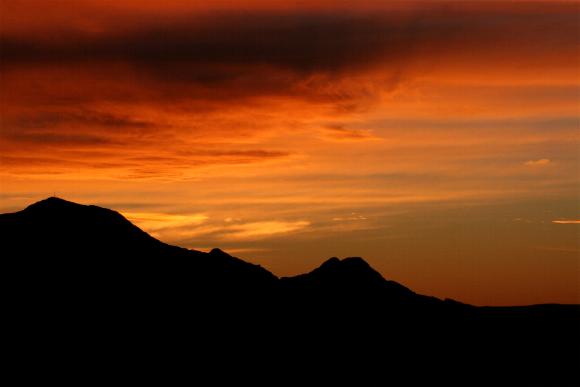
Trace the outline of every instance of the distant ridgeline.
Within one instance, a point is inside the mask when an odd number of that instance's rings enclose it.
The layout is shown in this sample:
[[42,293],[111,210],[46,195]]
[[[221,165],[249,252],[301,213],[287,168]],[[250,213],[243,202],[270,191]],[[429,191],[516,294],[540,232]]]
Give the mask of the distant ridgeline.
[[34,204],[19,212],[0,215],[0,231],[8,301],[5,313],[9,328],[9,354],[23,382],[33,375],[42,375],[44,381],[80,381],[143,380],[169,383],[174,378],[203,385],[241,384],[256,385],[341,385],[366,386],[434,384],[512,386],[545,385],[580,385],[580,305],[544,305],[513,307],[479,307],[417,294],[394,281],[386,280],[361,258],[329,259],[310,273],[280,279],[265,269],[215,249],[207,253],[171,246],[155,239],[114,211],[99,207],[81,205],[52,197]]

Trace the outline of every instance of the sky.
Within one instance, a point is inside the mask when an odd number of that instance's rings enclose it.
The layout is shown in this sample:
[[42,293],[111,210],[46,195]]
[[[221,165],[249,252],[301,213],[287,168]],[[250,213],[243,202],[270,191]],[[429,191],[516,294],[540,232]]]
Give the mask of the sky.
[[281,277],[310,271],[330,257],[361,256],[385,276],[421,293],[481,305],[580,303],[580,2],[468,1],[274,1],[0,0],[0,212],[12,212],[49,196],[116,209],[147,232],[168,243],[206,251],[215,247],[262,266]]

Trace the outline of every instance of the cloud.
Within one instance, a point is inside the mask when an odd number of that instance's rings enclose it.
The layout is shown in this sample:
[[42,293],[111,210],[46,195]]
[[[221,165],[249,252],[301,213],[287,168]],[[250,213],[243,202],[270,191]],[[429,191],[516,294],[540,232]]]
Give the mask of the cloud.
[[[447,62],[474,63],[497,56],[502,57],[502,67],[532,66],[531,61],[550,65],[555,52],[574,58],[577,43],[575,9],[573,4],[548,5],[540,3],[498,7],[481,5],[428,3],[421,6],[398,9],[359,9],[355,6],[349,12],[331,9],[280,11],[265,10],[192,12],[170,14],[163,18],[131,18],[123,15],[124,23],[119,23],[119,16],[110,11],[109,20],[102,19],[99,33],[90,33],[78,28],[42,35],[7,29],[0,36],[3,70],[27,67],[92,67],[105,78],[109,76],[103,67],[123,68],[137,80],[144,78],[180,89],[184,85],[196,85],[195,95],[207,94],[209,99],[220,88],[219,98],[237,98],[256,95],[303,94],[303,98],[333,98],[331,93],[324,94],[324,89],[304,89],[312,77],[324,74],[330,83],[358,71],[374,68],[402,80],[420,69],[424,71],[439,65],[439,58],[444,57]],[[558,28],[549,28],[558,22]],[[479,50],[469,50],[476,45]]]
[[[577,68],[576,5],[565,3],[448,3],[432,2],[403,5],[381,5],[371,2],[338,6],[327,2],[292,7],[255,2],[242,7],[218,5],[192,6],[173,1],[161,7],[127,3],[108,7],[93,1],[78,1],[73,8],[65,2],[50,3],[18,1],[1,3],[11,15],[0,28],[1,73],[3,86],[0,92],[3,119],[0,139],[7,142],[46,145],[115,147],[122,145],[147,148],[150,143],[161,144],[167,149],[206,142],[212,137],[235,139],[272,135],[282,129],[286,133],[301,125],[308,126],[312,117],[321,116],[326,123],[333,113],[346,118],[377,105],[415,79],[431,75],[438,79],[451,74],[486,74],[502,71],[510,76],[524,68],[533,68],[535,80],[539,71],[562,74],[562,66]],[[343,141],[359,141],[377,138],[371,129],[352,128],[346,124],[324,128],[324,139]],[[33,16],[29,11],[31,3],[37,11]],[[492,66],[499,58],[503,66]]]
[[[416,49],[447,50],[476,41],[481,44],[495,44],[496,37],[502,37],[504,44],[522,43],[518,50],[539,49],[550,51],[537,43],[569,44],[577,40],[574,36],[565,36],[566,31],[575,27],[574,4],[522,4],[507,11],[501,7],[432,3],[400,10],[361,10],[356,8],[339,11],[330,9],[316,10],[274,11],[270,10],[224,11],[170,15],[166,18],[146,19],[128,18],[125,25],[119,25],[113,12],[109,21],[103,20],[102,32],[93,34],[77,29],[60,32],[51,25],[52,34],[43,36],[22,32],[17,35],[10,31],[3,31],[2,38],[3,57],[7,63],[37,61],[119,61],[165,64],[193,63],[250,65],[266,64],[298,71],[337,70],[345,67],[371,63],[380,59],[396,60],[403,55],[412,55]],[[238,73],[225,65],[211,74],[189,71],[194,81],[211,83],[229,79]],[[557,20],[561,30],[541,29]],[[509,32],[522,28],[523,36],[510,36]],[[530,35],[540,38],[540,42],[526,41]]]
[[361,141],[376,140],[381,139],[373,134],[370,130],[358,129],[349,129],[339,125],[337,126],[331,126],[323,128],[323,132],[324,138],[331,140],[344,141]]
[[158,127],[153,123],[110,112],[103,112],[87,110],[80,110],[78,111],[52,111],[38,112],[34,114],[28,114],[25,116],[19,116],[13,121],[5,122],[5,125],[12,125],[21,128],[29,128],[36,129],[61,125],[88,126],[109,129],[134,128],[143,129]]
[[123,212],[124,216],[141,228],[149,232],[155,233],[163,230],[188,227],[193,227],[204,223],[209,219],[207,215],[203,214],[171,214],[147,212]]
[[[47,141],[47,135],[42,135],[30,139],[37,152],[41,151],[40,145],[46,148],[47,155],[28,156],[24,148],[19,152],[13,151],[9,154],[0,154],[0,163],[11,173],[23,176],[30,175],[37,175],[68,174],[75,177],[83,176],[83,178],[96,179],[105,177],[120,179],[153,179],[158,178],[183,179],[188,177],[192,170],[220,166],[229,166],[271,162],[278,160],[285,160],[292,157],[290,153],[279,151],[257,150],[200,149],[196,151],[190,149],[179,154],[180,150],[170,149],[155,149],[153,143],[147,147],[131,148],[129,144],[121,146],[116,144],[118,150],[121,154],[110,155],[106,152],[102,154],[97,150],[87,149],[83,153],[77,150],[90,146],[100,145],[98,141],[78,135],[66,140],[62,138],[50,139],[56,141]],[[110,146],[111,141],[104,141],[100,144]],[[75,147],[73,151],[68,151],[69,146]],[[154,157],[150,152],[154,152],[158,154]],[[87,177],[86,171],[91,171]]]
[[543,158],[541,159],[527,161],[523,164],[527,166],[538,167],[545,166],[552,163],[550,159]]
[[[252,177],[289,171],[302,181],[310,174],[326,174],[339,168],[350,174],[400,173],[416,184],[403,197],[456,197],[485,190],[459,171],[468,167],[484,183],[513,176],[518,163],[542,166],[543,161],[530,159],[539,154],[558,154],[559,180],[571,169],[568,149],[575,140],[577,117],[565,110],[575,106],[577,43],[575,5],[548,3],[454,2],[341,4],[326,2],[280,7],[262,3],[240,8],[187,5],[175,0],[161,6],[124,3],[109,7],[94,1],[35,3],[36,14],[31,15],[25,1],[1,3],[10,9],[10,19],[0,26],[1,74],[0,103],[0,156],[5,175],[26,176],[49,174],[116,180],[188,180],[210,175]],[[420,195],[423,190],[416,171],[445,176],[450,192]],[[551,83],[517,89],[518,82]],[[540,108],[532,110],[525,96],[532,96]],[[460,184],[450,178],[463,181],[464,192],[453,192]],[[519,190],[522,180],[512,179]],[[262,200],[250,194],[246,200]],[[431,182],[433,188],[444,182]]]
[[149,223],[144,225],[145,231],[153,230],[157,230],[157,236],[163,236],[169,241],[175,241],[179,244],[195,245],[196,241],[203,240],[207,241],[232,242],[250,241],[266,239],[277,236],[293,233],[304,229],[312,224],[308,221],[303,220],[295,221],[263,220],[251,222],[206,222],[207,218],[199,218],[197,223],[188,222],[184,224],[180,221],[187,222],[186,218],[178,219],[176,225],[160,229],[156,229],[154,224]]
[[71,134],[51,133],[47,133],[40,131],[28,131],[25,133],[16,133],[6,136],[6,138],[17,143],[27,143],[31,144],[56,145],[64,147],[71,146],[77,147],[82,146],[109,145],[114,145],[116,141],[106,136],[93,135],[89,134]]
[[347,216],[335,217],[331,219],[334,221],[352,221],[367,220],[368,218],[362,215],[361,215],[354,212]]
[[580,220],[553,220],[552,223],[559,224],[580,224]]
[[301,230],[309,226],[311,222],[305,221],[284,222],[280,221],[265,221],[261,222],[248,223],[232,226],[227,228],[224,235],[224,238],[230,240],[248,240],[266,238],[276,235],[294,232]]

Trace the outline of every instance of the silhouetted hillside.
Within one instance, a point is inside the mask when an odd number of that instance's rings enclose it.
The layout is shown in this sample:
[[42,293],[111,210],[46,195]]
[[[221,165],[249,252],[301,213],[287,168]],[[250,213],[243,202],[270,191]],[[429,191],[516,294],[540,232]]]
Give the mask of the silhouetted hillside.
[[[48,374],[59,371],[55,363],[67,364],[66,373],[81,371],[108,379],[118,363],[127,372],[148,373],[162,365],[187,363],[194,375],[208,374],[214,386],[229,382],[275,385],[412,385],[429,382],[463,385],[573,385],[578,382],[577,367],[580,363],[580,305],[546,305],[504,308],[482,308],[421,295],[381,275],[360,258],[331,258],[309,273],[280,279],[262,267],[245,262],[218,249],[207,253],[170,246],[148,235],[115,211],[72,203],[58,198],[48,198],[15,213],[0,215],[1,252],[8,284],[8,313],[11,330],[21,342],[14,350],[14,356],[29,356],[31,351],[45,359],[37,367]],[[167,383],[170,375],[164,373],[159,381]],[[210,372],[213,366],[222,371]]]
[[[79,270],[84,276],[83,281],[101,281],[115,275],[122,281],[140,281],[151,276],[168,276],[180,281],[203,282],[207,285],[221,283],[254,286],[275,281],[275,277],[265,269],[230,256],[216,249],[209,254],[168,245],[155,239],[131,223],[117,212],[96,206],[86,206],[52,197],[33,204],[20,212],[0,215],[0,232],[3,236],[5,256],[15,263],[25,260],[53,273],[57,277],[73,270]],[[171,280],[173,286],[178,285]]]

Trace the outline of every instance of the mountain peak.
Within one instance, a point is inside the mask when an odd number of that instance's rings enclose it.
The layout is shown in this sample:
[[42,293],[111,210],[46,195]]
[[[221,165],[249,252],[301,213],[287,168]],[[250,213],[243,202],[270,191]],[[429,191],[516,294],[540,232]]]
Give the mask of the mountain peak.
[[298,286],[313,287],[346,291],[354,291],[355,293],[384,287],[388,282],[363,259],[359,257],[352,257],[341,259],[333,257],[309,273],[300,275],[293,277],[287,277],[283,280]]
[[371,267],[363,258],[359,257],[348,257],[346,258],[345,258],[341,261],[343,265],[347,265],[353,267],[365,268],[372,269]]
[[231,256],[222,250],[218,248],[213,248],[209,253],[209,254],[219,256]]
[[52,196],[32,204],[25,208],[22,212],[25,216],[30,216],[34,218],[39,222],[49,219],[52,221],[58,220],[61,225],[65,225],[69,221],[69,226],[75,223],[97,223],[103,225],[108,222],[121,224],[125,227],[129,226],[137,228],[124,217],[116,211],[94,205],[85,205],[63,199],[58,197]]
[[321,272],[330,272],[347,270],[350,272],[364,272],[368,273],[371,272],[375,272],[367,262],[363,258],[359,257],[348,257],[341,260],[336,257],[332,257],[326,261],[314,271]]
[[336,257],[331,257],[333,258],[330,258],[321,264],[320,268],[330,268],[340,264],[340,260]]
[[46,209],[60,209],[65,208],[78,207],[82,205],[54,196],[52,196],[34,203],[28,206],[25,210]]
[[[99,206],[78,204],[64,199],[53,196],[32,204],[21,211],[13,213],[0,215],[0,229],[7,239],[12,240],[12,247],[17,255],[31,254],[47,255],[51,249],[55,251],[58,245],[58,257],[96,257],[100,259],[107,256],[120,256],[132,251],[137,251],[143,256],[147,250],[161,249],[162,243],[156,240],[134,225],[119,213]],[[31,244],[31,240],[36,242]]]

